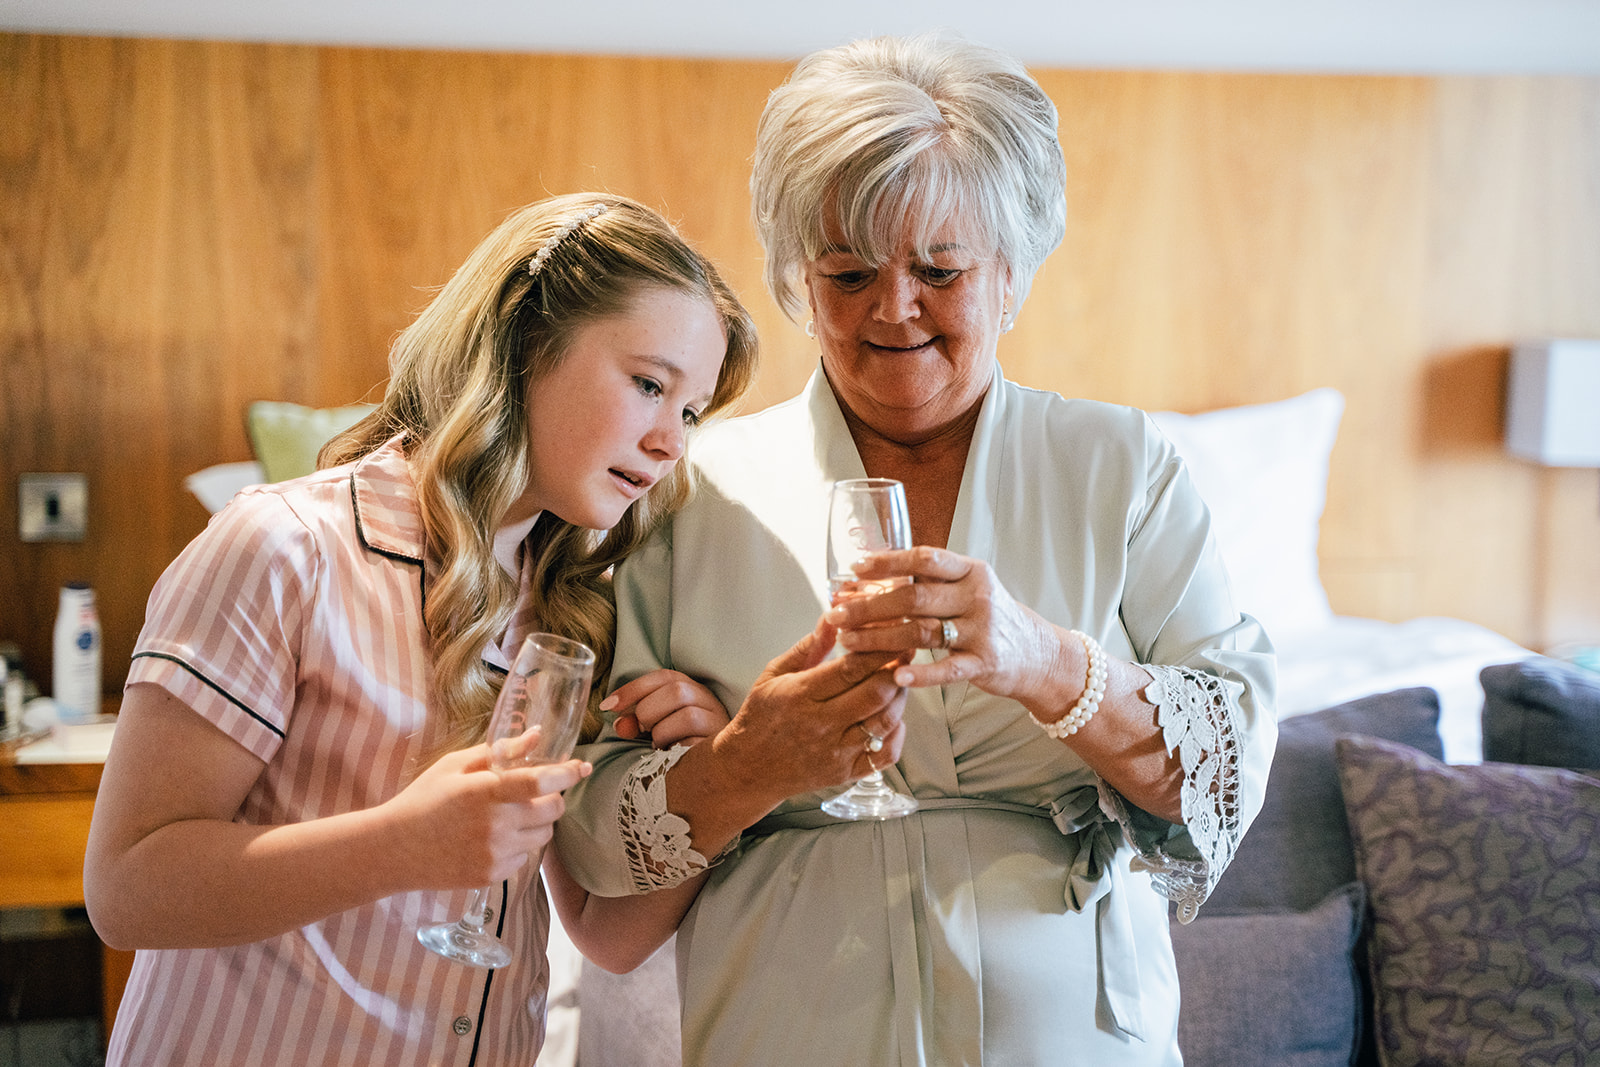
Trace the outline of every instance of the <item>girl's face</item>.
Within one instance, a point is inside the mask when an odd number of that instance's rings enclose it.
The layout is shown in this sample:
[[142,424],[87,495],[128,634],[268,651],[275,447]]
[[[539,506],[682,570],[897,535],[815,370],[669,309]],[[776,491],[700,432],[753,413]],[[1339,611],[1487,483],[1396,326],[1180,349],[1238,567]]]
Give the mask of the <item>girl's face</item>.
[[687,428],[696,422],[713,395],[727,343],[720,318],[708,299],[662,286],[641,289],[628,310],[582,326],[558,367],[529,387],[530,478],[526,490],[506,518],[507,524],[546,509],[574,526],[607,530],[683,456]]

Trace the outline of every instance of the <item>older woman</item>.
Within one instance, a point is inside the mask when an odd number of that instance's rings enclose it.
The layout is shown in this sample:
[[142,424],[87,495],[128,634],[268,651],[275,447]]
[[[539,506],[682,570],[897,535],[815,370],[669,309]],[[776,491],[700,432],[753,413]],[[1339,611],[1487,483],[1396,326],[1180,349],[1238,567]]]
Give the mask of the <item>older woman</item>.
[[[1204,507],[1175,452],[1140,411],[1025,389],[1002,379],[996,349],[1064,228],[1064,167],[1053,105],[1021,66],[989,48],[933,37],[866,41],[809,56],[770,100],[759,131],[752,188],[774,296],[819,342],[822,365],[799,398],[707,433],[697,453],[703,489],[666,534],[619,568],[618,677],[668,666],[705,681],[737,715],[709,744],[657,752],[642,738],[667,700],[640,682],[612,694],[613,728],[585,753],[597,771],[570,796],[557,845],[581,883],[608,896],[704,879],[677,940],[686,1062],[702,1064],[1177,1063],[1178,990],[1167,925],[1169,897],[1191,919],[1259,807],[1275,737],[1271,648],[1257,624],[1235,610]],[[873,557],[860,577],[913,576],[914,584],[830,608],[823,560],[826,486],[870,474],[905,482],[916,549]],[[889,782],[919,799],[918,812],[894,821],[837,822],[816,810],[837,785],[885,767]],[[834,633],[847,655],[824,659]]]

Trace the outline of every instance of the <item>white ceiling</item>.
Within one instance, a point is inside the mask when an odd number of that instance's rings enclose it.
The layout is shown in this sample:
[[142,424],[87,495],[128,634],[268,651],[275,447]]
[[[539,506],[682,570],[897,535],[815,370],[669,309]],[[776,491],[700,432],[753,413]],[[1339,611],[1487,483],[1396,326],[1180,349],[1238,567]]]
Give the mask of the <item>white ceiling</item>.
[[462,49],[787,59],[855,37],[947,27],[1006,49],[1032,65],[1059,67],[1414,73],[1600,74],[1600,0],[1096,0],[794,0],[782,4],[763,0],[0,0],[0,30]]

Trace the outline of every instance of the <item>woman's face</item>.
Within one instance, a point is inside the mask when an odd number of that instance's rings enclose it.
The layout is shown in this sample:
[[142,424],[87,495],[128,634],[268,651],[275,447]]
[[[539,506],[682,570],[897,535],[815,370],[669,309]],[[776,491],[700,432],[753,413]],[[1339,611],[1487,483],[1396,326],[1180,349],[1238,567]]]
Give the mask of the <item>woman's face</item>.
[[607,530],[683,456],[686,431],[711,400],[727,344],[722,323],[711,303],[703,297],[663,287],[643,288],[628,310],[582,326],[559,365],[529,388],[530,477],[526,491],[507,517],[507,523],[546,510],[577,526]]
[[979,404],[990,382],[1005,307],[1010,293],[1009,273],[997,255],[963,238],[972,229],[951,224],[935,232],[927,259],[917,256],[909,233],[886,263],[874,268],[847,246],[835,222],[826,225],[830,249],[806,265],[806,283],[824,368],[837,395],[853,414],[875,432],[903,444],[918,444],[953,424]]

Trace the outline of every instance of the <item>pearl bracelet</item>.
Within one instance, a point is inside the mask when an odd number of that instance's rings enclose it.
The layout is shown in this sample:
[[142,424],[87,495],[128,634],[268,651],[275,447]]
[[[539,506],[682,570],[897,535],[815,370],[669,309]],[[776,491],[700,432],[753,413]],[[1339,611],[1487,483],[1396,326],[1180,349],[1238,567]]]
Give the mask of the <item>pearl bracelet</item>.
[[1087,634],[1073,629],[1070,633],[1082,641],[1087,656],[1088,666],[1085,686],[1078,700],[1065,716],[1054,722],[1041,721],[1030,712],[1029,716],[1047,735],[1058,740],[1074,734],[1088,722],[1097,711],[1105,693],[1108,674],[1102,649],[1098,642]]

